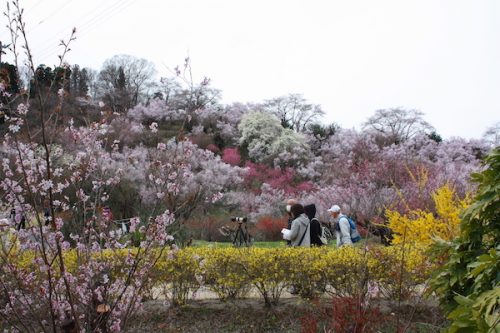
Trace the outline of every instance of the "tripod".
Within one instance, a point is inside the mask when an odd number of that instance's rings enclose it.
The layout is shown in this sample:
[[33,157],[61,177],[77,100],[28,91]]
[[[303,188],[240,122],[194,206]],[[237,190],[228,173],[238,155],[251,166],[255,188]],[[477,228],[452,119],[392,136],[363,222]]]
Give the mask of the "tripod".
[[[232,242],[235,247],[248,246],[246,247],[251,246],[251,238],[248,232],[246,224],[242,223],[243,222],[238,222],[238,228],[237,228]],[[244,224],[244,227],[241,226]]]

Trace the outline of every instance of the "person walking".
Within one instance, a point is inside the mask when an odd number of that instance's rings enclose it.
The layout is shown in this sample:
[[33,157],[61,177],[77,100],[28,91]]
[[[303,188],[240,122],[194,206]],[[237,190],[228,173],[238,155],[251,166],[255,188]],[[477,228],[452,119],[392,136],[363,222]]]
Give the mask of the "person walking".
[[291,246],[298,246],[309,247],[311,243],[310,238],[310,225],[309,218],[305,215],[304,208],[301,204],[294,204],[291,208],[291,212],[293,219],[289,235]]
[[[290,230],[291,228],[292,222],[294,218],[293,217],[291,211],[291,207],[299,202],[295,199],[288,199],[286,203],[286,210],[288,218],[287,221],[287,229]],[[290,240],[286,240],[287,245],[290,246],[291,246],[291,242]]]
[[341,208],[337,205],[333,205],[327,210],[334,220],[335,232],[336,230],[337,247],[348,246],[352,245],[351,234],[351,229],[349,221],[345,215],[341,214]]
[[304,207],[305,214],[306,214],[310,221],[310,240],[311,246],[320,246],[324,245],[322,241],[321,242],[322,230],[319,220],[316,217],[316,208],[315,204],[310,204],[305,206]]

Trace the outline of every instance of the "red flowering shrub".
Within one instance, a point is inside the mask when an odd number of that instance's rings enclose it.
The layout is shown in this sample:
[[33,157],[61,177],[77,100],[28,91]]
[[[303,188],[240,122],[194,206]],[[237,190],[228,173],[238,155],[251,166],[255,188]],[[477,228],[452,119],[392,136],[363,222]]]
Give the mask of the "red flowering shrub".
[[293,196],[301,192],[306,192],[313,189],[313,184],[310,182],[301,182],[301,179],[293,168],[272,168],[264,164],[255,163],[247,161],[245,166],[248,170],[244,182],[246,186],[256,193],[259,193],[263,183],[269,184],[273,189],[282,190],[287,195]]
[[206,149],[216,154],[219,153],[220,153],[220,149],[214,144],[213,145],[212,143],[208,145],[205,149]]
[[263,216],[258,219],[256,226],[257,231],[264,241],[276,241],[282,239],[281,232],[282,228],[286,227],[287,223],[286,217],[277,218],[270,216]]
[[362,298],[354,297],[337,297],[332,300],[332,305],[330,308],[323,306],[317,302],[311,311],[305,316],[301,318],[302,326],[301,332],[316,332],[320,331],[342,333],[361,333],[380,332],[381,325],[387,320],[386,316],[382,315],[378,308],[369,303],[363,304]]

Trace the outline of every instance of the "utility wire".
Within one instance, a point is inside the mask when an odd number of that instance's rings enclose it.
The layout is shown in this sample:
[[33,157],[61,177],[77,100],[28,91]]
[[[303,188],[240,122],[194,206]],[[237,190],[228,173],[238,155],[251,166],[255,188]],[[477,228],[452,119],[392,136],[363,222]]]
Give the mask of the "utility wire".
[[[51,34],[51,37],[40,42],[33,47],[35,49],[42,47],[41,51],[45,51],[44,52],[50,48],[57,48],[59,47],[49,43],[55,39],[60,40],[66,36],[74,27],[79,25],[84,24],[86,19],[91,20],[96,16],[119,4],[121,0],[117,0],[110,6],[106,7],[106,3],[102,3],[88,12],[84,15],[80,17],[77,23],[72,23],[61,29],[58,32]],[[46,45],[51,44],[48,46]]]
[[[41,47],[43,48],[38,52],[44,52],[51,48],[57,48],[59,47],[52,44],[48,45],[51,41],[54,41],[56,35],[57,40],[61,40],[65,35],[75,27],[75,24],[70,24],[60,30],[49,38],[34,46],[34,49],[38,49],[36,48]],[[116,0],[112,5],[105,8],[99,12],[95,15],[92,14],[104,6],[98,6],[93,9],[83,16],[80,20],[81,23],[77,23],[76,26],[84,25],[87,22],[83,21],[89,17],[88,21],[92,21],[94,17],[98,16],[112,8],[118,5],[121,0]]]
[[[77,38],[80,38],[86,35],[95,28],[106,19],[109,19],[125,9],[137,0],[127,0],[125,1],[118,1],[111,6],[107,8],[86,22],[84,22],[81,26],[77,27],[77,31],[81,31],[80,35],[77,33]],[[41,58],[46,58],[55,54],[60,47],[52,45],[41,50],[39,56]]]
[[33,6],[26,10],[27,15],[29,13],[41,3],[43,2],[43,0],[39,0],[38,2],[33,5]]
[[75,0],[67,0],[64,4],[60,6],[55,10],[47,16],[38,22],[39,23],[30,29],[28,29],[27,33],[30,33],[48,20],[63,9],[65,8]]

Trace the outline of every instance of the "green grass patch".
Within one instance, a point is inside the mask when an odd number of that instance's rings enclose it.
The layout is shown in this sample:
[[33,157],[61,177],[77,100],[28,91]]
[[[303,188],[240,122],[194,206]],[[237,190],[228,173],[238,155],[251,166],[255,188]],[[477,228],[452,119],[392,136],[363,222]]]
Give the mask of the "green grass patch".
[[[220,248],[224,248],[231,247],[234,245],[230,242],[210,242],[202,240],[194,240],[192,244],[193,247],[201,247]],[[270,242],[258,241],[253,243],[254,248],[255,247],[264,248],[273,248],[286,247],[286,245],[284,241],[276,241]]]
[[[202,240],[194,240],[192,244],[193,247],[200,247],[221,248],[225,248],[233,246],[231,242],[210,242]],[[284,248],[288,245],[283,241],[255,241],[252,246],[259,248]],[[335,241],[330,241],[327,246],[330,247],[335,247]]]

